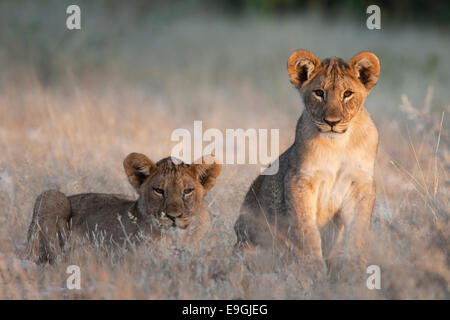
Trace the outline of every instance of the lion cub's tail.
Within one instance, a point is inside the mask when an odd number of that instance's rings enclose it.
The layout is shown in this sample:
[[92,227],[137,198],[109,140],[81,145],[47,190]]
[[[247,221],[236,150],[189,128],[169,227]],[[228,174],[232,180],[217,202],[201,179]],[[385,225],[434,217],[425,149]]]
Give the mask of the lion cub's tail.
[[48,190],[39,195],[34,206],[32,219],[28,231],[28,246],[27,250],[29,258],[35,261],[36,263],[53,262],[57,255],[61,250],[68,235],[68,225],[71,214],[71,207],[69,199],[61,192],[53,190]]

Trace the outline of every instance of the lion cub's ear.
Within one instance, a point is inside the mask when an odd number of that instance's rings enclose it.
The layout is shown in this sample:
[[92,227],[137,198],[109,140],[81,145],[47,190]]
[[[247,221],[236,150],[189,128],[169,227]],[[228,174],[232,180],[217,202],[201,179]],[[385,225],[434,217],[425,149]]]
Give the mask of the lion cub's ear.
[[380,70],[380,63],[376,55],[370,52],[361,52],[353,57],[348,64],[357,77],[365,87],[369,90],[373,88],[377,82],[378,77]]
[[138,192],[140,187],[145,180],[156,167],[154,163],[150,159],[144,155],[139,153],[130,153],[125,159],[123,163],[124,169],[128,177],[130,183]]
[[[214,186],[216,179],[219,175],[221,171],[221,164],[219,164],[214,156],[210,155],[209,156],[205,156],[201,158],[201,163],[195,164],[192,165],[194,173],[195,174],[205,190],[208,191]],[[195,161],[198,162],[200,161]]]
[[292,55],[288,58],[287,67],[291,82],[295,87],[299,88],[303,87],[306,82],[311,79],[314,74],[318,69],[321,63],[319,59],[312,53],[306,50],[298,50],[290,54]]

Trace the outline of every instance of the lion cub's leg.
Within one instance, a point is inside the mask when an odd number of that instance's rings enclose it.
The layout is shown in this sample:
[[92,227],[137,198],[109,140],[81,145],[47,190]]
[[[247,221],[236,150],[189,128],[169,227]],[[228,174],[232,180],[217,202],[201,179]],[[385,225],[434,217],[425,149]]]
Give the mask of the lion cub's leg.
[[[344,232],[342,242],[338,244],[338,248],[334,251],[338,252],[332,260],[333,268],[337,273],[343,270],[345,265],[351,274],[361,276],[364,274],[366,262],[365,250],[367,238],[369,237],[371,218],[375,197],[375,188],[373,182],[369,181],[357,185],[345,203],[340,213],[344,226]],[[333,278],[340,278],[340,274],[335,274]]]
[[325,276],[327,271],[326,265],[323,256],[322,250],[321,237],[316,218],[317,212],[317,189],[313,183],[306,179],[290,179],[287,185],[286,202],[291,215],[296,222],[298,242],[300,249],[303,254],[304,261],[313,265],[318,276]]
[[62,193],[58,191],[50,190],[42,193],[36,200],[33,211],[33,215],[28,232],[28,252],[30,257],[38,263],[48,262],[52,263],[64,243],[64,239],[68,236],[68,224],[71,214],[71,208],[69,199]]
[[234,248],[235,251],[245,250],[251,247],[252,247],[252,243],[250,239],[249,230],[248,230],[251,225],[251,217],[247,212],[243,214],[242,211],[241,213],[237,220],[236,221],[234,228],[237,239]]

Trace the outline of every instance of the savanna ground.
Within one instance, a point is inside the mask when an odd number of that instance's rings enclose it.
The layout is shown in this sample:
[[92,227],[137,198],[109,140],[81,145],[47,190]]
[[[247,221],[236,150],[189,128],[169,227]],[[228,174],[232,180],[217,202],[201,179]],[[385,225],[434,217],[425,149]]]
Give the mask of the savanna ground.
[[[225,18],[219,15],[192,14],[175,17],[152,16],[136,21],[129,11],[109,16],[108,12],[92,8],[81,31],[68,32],[65,28],[65,14],[45,21],[33,3],[19,9],[10,3],[0,5],[1,45],[0,58],[0,299],[90,298],[107,299],[303,299],[307,298],[450,299],[449,203],[450,185],[450,137],[448,131],[450,104],[450,44],[448,32],[414,26],[384,26],[383,31],[368,31],[363,22],[344,19],[328,20],[315,16]],[[109,255],[94,245],[71,253],[54,265],[38,266],[25,259],[26,234],[35,198],[46,189],[58,189],[65,193],[100,192],[134,194],[122,169],[122,160],[130,152],[146,153],[153,161],[168,156],[174,144],[169,138],[175,128],[192,129],[194,120],[203,120],[203,128],[279,128],[281,152],[293,141],[296,122],[303,108],[299,95],[289,84],[285,63],[290,53],[297,48],[309,49],[321,58],[334,55],[348,59],[361,50],[371,50],[381,59],[381,76],[366,104],[380,131],[380,142],[376,170],[377,195],[368,250],[369,264],[379,265],[382,273],[381,290],[368,290],[364,281],[314,282],[300,261],[285,263],[284,257],[263,255],[259,262],[230,253],[235,240],[233,226],[246,190],[259,171],[257,166],[227,165],[206,200],[214,218],[210,233],[218,238],[217,247],[207,255],[184,251],[168,252],[151,245]],[[66,267],[73,264],[81,267],[81,290],[66,290]]]

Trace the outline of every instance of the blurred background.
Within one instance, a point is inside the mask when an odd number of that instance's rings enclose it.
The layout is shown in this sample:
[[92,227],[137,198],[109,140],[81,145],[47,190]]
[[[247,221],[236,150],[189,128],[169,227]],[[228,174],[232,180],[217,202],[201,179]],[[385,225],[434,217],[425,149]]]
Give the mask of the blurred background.
[[[373,91],[375,95],[398,93],[407,93],[413,99],[420,99],[428,86],[434,85],[436,104],[448,102],[449,73],[447,59],[449,55],[450,2],[446,1],[368,1],[346,0],[337,1],[321,0],[300,1],[292,0],[220,0],[216,1],[196,0],[149,1],[137,0],[126,2],[113,0],[77,2],[81,9],[81,31],[69,31],[65,26],[68,15],[64,12],[71,1],[4,1],[0,2],[0,76],[11,81],[11,74],[16,79],[22,70],[28,78],[33,71],[35,79],[43,86],[63,85],[65,80],[86,83],[87,79],[104,77],[106,82],[124,80],[165,96],[170,96],[165,80],[175,85],[187,80],[195,89],[207,85],[234,90],[246,83],[274,99],[281,97],[274,105],[286,104],[286,94],[295,95],[286,84],[285,60],[294,49],[305,48],[322,58],[335,55],[347,59],[361,50],[372,50],[382,59],[381,89]],[[381,30],[369,30],[366,26],[367,15],[366,8],[371,4],[377,4],[381,10]],[[387,108],[386,112],[391,112],[393,108]],[[279,82],[283,87],[278,91]]]
[[[380,265],[383,272],[383,290],[371,293],[362,285],[345,283],[315,287],[298,265],[288,266],[279,259],[259,265],[270,266],[264,271],[253,265],[243,267],[245,260],[234,260],[226,250],[235,242],[233,227],[242,200],[251,182],[259,172],[259,166],[225,166],[218,182],[206,199],[214,218],[214,232],[221,235],[222,245],[212,256],[216,264],[194,257],[165,257],[166,264],[143,252],[126,257],[124,264],[112,265],[98,256],[87,261],[75,256],[70,262],[84,261],[90,269],[89,288],[80,294],[87,298],[318,298],[450,298],[449,210],[450,180],[450,136],[448,131],[450,104],[450,1],[264,0],[234,0],[132,1],[0,0],[0,297],[71,298],[75,295],[60,288],[65,279],[65,268],[42,269],[26,263],[23,252],[34,199],[45,189],[58,189],[68,194],[87,192],[124,193],[135,196],[122,170],[122,161],[129,152],[143,152],[155,161],[168,155],[174,144],[169,138],[175,128],[192,129],[194,120],[203,120],[203,128],[280,128],[280,153],[293,142],[296,121],[304,108],[299,95],[289,82],[286,67],[287,57],[298,48],[307,49],[322,59],[335,55],[347,60],[362,50],[373,51],[381,60],[381,75],[365,104],[380,131],[380,143],[376,169],[377,198],[373,219],[371,262]],[[81,9],[81,30],[68,30],[66,7],[76,3]],[[366,8],[373,3],[381,8],[381,30],[368,30]],[[184,277],[172,277],[182,269]],[[187,260],[193,267],[186,272]],[[115,283],[104,279],[120,279]]]

